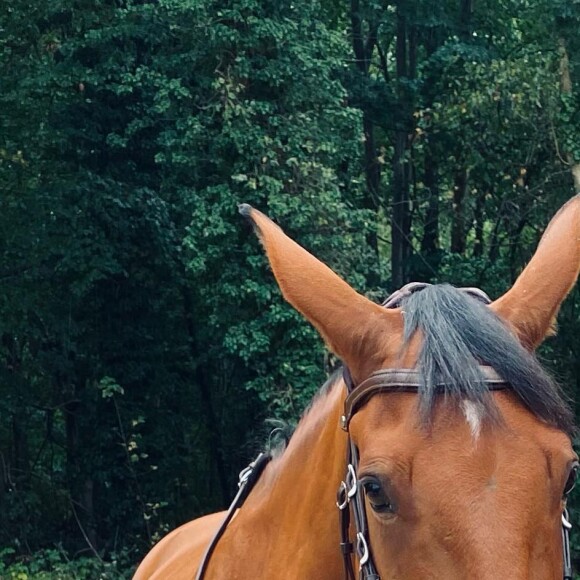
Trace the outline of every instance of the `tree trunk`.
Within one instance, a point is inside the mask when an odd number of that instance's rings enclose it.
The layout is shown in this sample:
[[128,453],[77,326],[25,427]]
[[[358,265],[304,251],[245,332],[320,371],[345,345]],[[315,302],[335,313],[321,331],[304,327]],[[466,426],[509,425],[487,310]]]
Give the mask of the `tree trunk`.
[[410,172],[409,163],[406,157],[408,145],[408,125],[407,127],[409,105],[402,81],[408,77],[408,40],[406,16],[403,9],[404,1],[400,0],[397,5],[396,72],[397,70],[399,106],[401,117],[395,129],[394,142],[393,169],[393,183],[391,225],[392,235],[391,258],[392,284],[395,289],[407,283],[407,270],[406,265],[411,252],[410,235],[409,176]]
[[66,441],[66,466],[67,478],[69,482],[69,489],[72,489],[74,479],[77,474],[77,442],[78,434],[76,413],[78,408],[78,403],[76,402],[66,403],[64,407]]
[[459,36],[464,42],[470,40],[472,32],[471,27],[473,10],[474,6],[474,0],[460,0],[459,27]]
[[439,227],[439,194],[437,176],[436,159],[432,152],[428,146],[425,157],[424,183],[429,194],[427,212],[426,212],[423,236],[421,244],[421,250],[423,254],[427,255],[436,253],[438,249]]
[[363,112],[363,127],[365,142],[364,141],[365,164],[365,174],[367,189],[376,207],[379,205],[379,192],[381,171],[377,156],[377,152],[374,129],[374,125],[370,119],[368,113]]
[[484,210],[485,193],[480,191],[477,196],[476,200],[475,215],[475,240],[473,253],[475,257],[483,257],[484,241],[484,223],[485,219]]
[[[560,60],[560,84],[562,92],[567,95],[572,95],[573,87],[570,72],[569,58],[565,38],[559,38]],[[570,151],[564,151],[563,153],[566,161],[570,167],[574,185],[575,193],[580,194],[580,160],[575,159],[573,155]]]
[[[440,195],[439,191],[437,158],[435,144],[436,136],[429,133],[425,148],[423,180],[428,194],[428,204],[424,224],[423,237],[421,243],[421,251],[429,260],[429,256],[436,254],[439,248],[439,203]],[[433,72],[427,70],[425,81],[423,85],[423,96],[427,109],[432,109],[437,94],[436,83]],[[441,43],[436,29],[430,29],[424,39],[424,49],[429,60],[436,51]]]
[[408,182],[406,172],[406,164],[404,157],[406,149],[407,135],[405,131],[398,130],[395,136],[395,145],[393,161],[393,188],[391,225],[392,233],[391,259],[392,279],[393,288],[400,288],[406,281],[405,259],[407,254],[406,247],[408,243],[408,225],[407,221],[408,205]]
[[[202,412],[207,426],[211,452],[217,475],[220,501],[223,505],[227,504],[230,493],[228,482],[227,469],[225,464],[220,426],[214,407],[211,385],[209,379],[201,366],[198,366],[195,372],[195,381],[199,390],[202,406]],[[198,358],[200,352],[196,349],[194,317],[190,294],[187,288],[182,288],[182,296],[183,300],[190,346],[193,358]]]
[[[368,111],[363,109],[364,161],[365,180],[368,194],[366,200],[365,207],[376,211],[381,205],[380,193],[381,167],[378,161],[375,133],[375,126]],[[357,68],[364,77],[368,78],[371,59],[376,46],[378,25],[374,23],[369,23],[369,36],[365,38],[360,10],[360,0],[351,0],[350,10],[351,32],[352,45]],[[378,256],[378,241],[376,233],[372,233],[367,236],[367,241]]]
[[[468,180],[468,172],[467,168],[463,167],[461,161],[459,161],[460,167],[454,177],[452,209],[451,240],[451,252],[463,254],[466,248],[466,229],[465,208],[464,206],[467,192]],[[463,43],[470,43],[471,37],[472,20],[474,0],[460,0],[459,6],[458,25],[458,34]]]
[[92,478],[88,478],[84,481],[81,494],[83,513],[84,511],[85,531],[87,539],[93,551],[98,551],[98,543],[95,518],[94,509],[94,482]]
[[91,549],[96,552],[97,548],[97,536],[94,509],[93,492],[93,478],[87,477],[80,479],[82,469],[79,463],[79,410],[82,406],[77,402],[67,403],[64,408],[65,416],[66,446],[66,470],[70,495],[73,507],[78,505],[81,509],[75,509],[77,523],[83,536]]
[[29,458],[29,449],[26,425],[25,414],[21,411],[17,411],[12,418],[13,453],[13,465],[16,481],[23,482],[28,478],[30,465]]
[[453,199],[452,212],[451,252],[463,254],[465,251],[466,242],[465,219],[465,214],[464,201],[466,196],[468,181],[468,169],[462,169],[455,175],[453,195]]

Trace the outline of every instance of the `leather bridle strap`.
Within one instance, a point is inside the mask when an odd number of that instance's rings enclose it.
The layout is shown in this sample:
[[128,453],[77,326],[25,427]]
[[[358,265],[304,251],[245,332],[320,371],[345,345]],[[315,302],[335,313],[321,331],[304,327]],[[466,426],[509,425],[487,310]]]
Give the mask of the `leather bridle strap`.
[[[350,500],[349,493],[350,488],[346,482],[342,482],[338,489],[336,505],[339,510],[340,549],[343,560],[343,564],[345,573],[345,580],[355,580],[354,570],[352,563],[352,554],[354,551],[354,545],[350,540],[350,513],[349,504]],[[346,461],[347,465],[351,465],[350,446],[347,449]]]
[[572,526],[569,521],[569,517],[567,509],[565,508],[562,515],[562,534],[563,556],[563,570],[564,568],[563,580],[574,580],[574,576],[571,557],[570,544],[570,536],[569,531]]
[[[420,372],[414,369],[383,369],[372,374],[355,388],[349,370],[345,369],[344,373],[348,393],[344,405],[344,412],[341,418],[341,428],[347,432],[352,417],[367,400],[376,394],[383,392],[395,392],[418,393],[423,385]],[[489,390],[501,390],[509,387],[505,380],[500,377],[492,367],[480,365],[481,381],[487,385]],[[436,385],[436,390],[445,390],[445,383]]]
[[351,499],[353,506],[353,514],[356,532],[355,547],[359,563],[359,578],[366,580],[381,580],[375,566],[370,549],[368,527],[368,523],[366,514],[364,490],[358,483],[356,476],[358,472],[358,450],[351,440],[349,440],[350,456],[350,461],[349,465],[352,465],[355,474],[355,479],[357,492]]
[[[345,580],[354,580],[355,576],[351,554],[356,551],[359,564],[359,579],[370,580],[380,580],[370,550],[367,518],[364,503],[364,491],[359,485],[357,480],[358,464],[358,451],[349,436],[347,446],[347,473],[344,481],[340,484],[337,496],[337,505],[339,512],[341,535],[341,546],[344,566]],[[343,372],[344,379],[348,390],[354,389],[354,384],[348,367],[344,367]],[[349,542],[350,510],[351,503],[356,535],[353,543]]]

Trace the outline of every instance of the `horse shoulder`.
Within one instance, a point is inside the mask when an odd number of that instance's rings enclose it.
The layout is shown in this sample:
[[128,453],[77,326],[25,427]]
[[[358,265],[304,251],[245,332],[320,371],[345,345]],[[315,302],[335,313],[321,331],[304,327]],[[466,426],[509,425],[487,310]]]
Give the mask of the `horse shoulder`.
[[217,512],[186,523],[173,531],[156,544],[141,563],[132,580],[157,580],[170,578],[174,580],[191,580],[194,576],[203,553],[224,517],[226,512]]

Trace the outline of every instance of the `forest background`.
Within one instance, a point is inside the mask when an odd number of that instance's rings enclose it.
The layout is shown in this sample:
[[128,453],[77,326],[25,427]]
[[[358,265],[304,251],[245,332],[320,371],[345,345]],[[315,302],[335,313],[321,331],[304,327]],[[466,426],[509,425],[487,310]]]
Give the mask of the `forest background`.
[[[155,540],[179,524],[229,503],[240,470],[264,443],[275,419],[293,424],[335,363],[315,333],[281,298],[256,239],[237,214],[237,203],[246,202],[269,213],[295,238],[376,301],[411,279],[479,286],[495,298],[507,289],[531,254],[552,213],[580,187],[580,0],[156,0],[52,0],[48,2],[9,0],[0,14],[0,578],[119,578],[127,575]],[[561,310],[559,335],[542,347],[542,357],[576,400],[580,391],[580,293],[575,289]],[[580,497],[572,501],[572,519],[580,529]],[[580,556],[580,536],[574,533],[573,550]]]

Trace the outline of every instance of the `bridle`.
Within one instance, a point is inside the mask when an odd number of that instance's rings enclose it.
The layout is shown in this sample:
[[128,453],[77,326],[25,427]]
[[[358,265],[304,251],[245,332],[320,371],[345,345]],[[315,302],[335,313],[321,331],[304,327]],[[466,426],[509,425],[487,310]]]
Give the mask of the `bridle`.
[[[358,451],[349,434],[347,446],[347,468],[346,475],[337,492],[337,505],[339,512],[340,534],[340,548],[343,559],[346,580],[356,580],[351,554],[356,551],[359,563],[359,580],[381,580],[372,557],[365,506],[365,494],[364,487],[360,485],[357,478],[359,457]],[[411,369],[387,369],[376,372],[357,386],[353,382],[348,368],[344,367],[344,380],[347,387],[347,395],[344,405],[344,412],[340,420],[340,427],[348,433],[350,421],[363,404],[376,394],[388,392],[396,392],[417,393],[421,383],[420,373]],[[574,580],[571,560],[569,531],[571,527],[567,511],[563,511],[562,518],[563,580]],[[481,366],[480,370],[489,390],[502,390],[510,387],[491,367]],[[349,539],[351,511],[353,517],[356,534],[354,543]]]
[[[365,491],[357,479],[359,454],[349,434],[350,421],[364,403],[377,394],[388,392],[418,393],[422,383],[420,372],[414,369],[384,369],[375,372],[359,384],[355,384],[348,367],[343,366],[343,378],[348,392],[344,404],[344,411],[340,419],[340,427],[348,434],[347,451],[347,468],[345,478],[339,485],[336,504],[339,510],[340,540],[340,549],[343,560],[345,580],[355,580],[352,555],[356,552],[359,564],[359,580],[381,580],[372,557],[365,504]],[[563,511],[562,518],[563,571],[563,580],[573,580],[569,533],[571,527],[567,511]],[[398,308],[403,300],[412,294],[425,288],[428,284],[411,282],[390,296],[382,305],[386,308]],[[509,389],[510,385],[498,375],[492,367],[482,365],[479,367],[482,380],[491,391]],[[463,291],[486,304],[492,303],[489,297],[482,291],[476,288],[462,288]],[[351,511],[354,522],[355,537],[354,542],[350,540]],[[446,387],[442,384],[436,386],[442,390]]]
[[[340,536],[340,550],[342,555],[346,580],[355,580],[352,554],[356,552],[359,563],[359,580],[381,580],[372,557],[365,505],[365,492],[357,478],[359,455],[349,433],[347,447],[347,467],[346,476],[339,486],[336,504],[339,510]],[[420,372],[414,369],[388,369],[378,370],[356,386],[347,366],[343,366],[343,376],[347,391],[347,396],[344,403],[344,411],[340,419],[340,427],[348,433],[351,420],[364,403],[376,394],[388,392],[417,393],[422,384]],[[271,458],[270,453],[262,453],[240,473],[238,485],[239,489],[223,520],[204,553],[194,580],[203,580],[212,554],[216,546],[236,512],[243,504]],[[570,547],[569,531],[571,527],[567,511],[562,513],[563,580],[573,580]],[[382,304],[386,308],[397,308],[406,297],[430,285],[425,283],[410,283],[394,293]],[[499,376],[491,367],[481,365],[480,369],[482,381],[486,383],[490,391],[509,389],[510,385]],[[488,296],[478,288],[462,288],[464,292],[486,304],[491,302]],[[351,510],[356,534],[354,542],[350,540]],[[444,389],[445,385],[441,384],[439,388]]]

